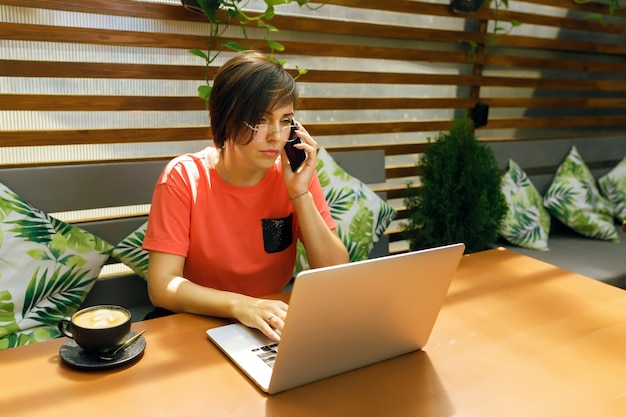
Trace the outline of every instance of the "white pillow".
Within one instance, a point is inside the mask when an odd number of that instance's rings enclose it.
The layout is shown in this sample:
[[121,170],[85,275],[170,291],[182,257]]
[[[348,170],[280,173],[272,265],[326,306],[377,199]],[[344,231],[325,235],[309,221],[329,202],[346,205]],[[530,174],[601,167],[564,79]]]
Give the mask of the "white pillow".
[[[351,262],[367,259],[374,245],[380,238],[396,215],[396,211],[360,180],[352,176],[339,166],[336,162],[324,148],[320,148],[317,154],[317,173],[333,218],[338,226],[338,233],[349,252]],[[309,268],[304,248],[301,242],[298,243],[295,273]]]
[[605,175],[598,179],[598,184],[601,191],[611,204],[613,209],[615,218],[621,222],[626,221],[626,157],[624,157],[618,165]]
[[116,259],[129,267],[139,276],[147,280],[148,263],[149,259],[149,252],[143,249],[142,246],[147,227],[147,221],[146,221],[117,245],[112,252],[112,257]]
[[509,159],[509,168],[503,177],[502,186],[502,191],[508,207],[508,211],[500,226],[499,232],[502,237],[511,243],[518,246],[543,251],[548,251],[548,239],[550,228],[550,215],[542,205],[542,197],[526,174],[514,161]]
[[30,205],[4,185],[0,183],[0,349],[33,343],[61,336],[56,327],[61,318],[71,316],[80,306],[95,282],[113,246],[84,230],[51,217]]
[[564,162],[560,165],[550,186],[544,197],[544,205],[553,216],[577,232],[585,236],[602,240],[618,242],[619,238],[613,220],[613,212],[609,202],[602,197],[595,184],[595,180],[590,171],[573,145]]

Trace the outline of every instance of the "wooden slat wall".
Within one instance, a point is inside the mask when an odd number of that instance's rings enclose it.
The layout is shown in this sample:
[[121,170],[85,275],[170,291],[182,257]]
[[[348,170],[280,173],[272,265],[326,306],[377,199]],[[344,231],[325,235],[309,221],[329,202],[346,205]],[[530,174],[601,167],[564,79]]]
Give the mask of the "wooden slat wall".
[[[330,149],[384,149],[387,156],[387,183],[374,187],[385,192],[402,214],[402,193],[407,179],[416,179],[414,165],[428,138],[448,128],[450,119],[480,102],[490,105],[489,123],[476,133],[484,141],[555,139],[585,135],[612,136],[626,132],[626,12],[620,9],[607,26],[586,18],[588,13],[607,13],[602,4],[579,5],[572,0],[511,0],[509,9],[498,12],[500,26],[514,18],[523,24],[485,50],[485,28],[493,27],[494,11],[486,7],[471,15],[454,15],[445,0],[438,4],[406,0],[333,0],[314,14],[295,7],[282,9],[272,23],[282,30],[275,37],[286,46],[287,67],[306,67],[310,72],[300,79],[302,95],[298,116],[321,144]],[[178,1],[91,0],[82,2],[63,0],[4,0],[0,4],[0,151],[15,151],[75,145],[79,151],[69,160],[8,160],[0,161],[5,165],[55,165],[90,160],[168,159],[192,146],[205,146],[211,138],[203,102],[195,96],[195,88],[204,78],[203,62],[184,51],[207,46],[204,18],[186,11]],[[116,93],[91,91],[91,85],[119,82],[159,87],[148,94],[133,90]],[[104,157],[80,152],[81,146],[108,146]],[[62,60],[52,55],[42,58],[41,49],[60,48]],[[153,151],[128,154],[128,145],[136,143]],[[477,54],[468,56],[465,39],[479,43]],[[403,246],[396,222],[390,232],[400,251]],[[13,88],[17,80],[32,79],[35,88]],[[64,120],[47,127],[36,121],[39,117]],[[157,116],[137,119],[137,111]],[[91,124],[82,120],[83,115],[98,121]],[[213,75],[222,60],[208,70]],[[108,125],[105,120],[125,120]],[[236,38],[237,30],[227,35]]]

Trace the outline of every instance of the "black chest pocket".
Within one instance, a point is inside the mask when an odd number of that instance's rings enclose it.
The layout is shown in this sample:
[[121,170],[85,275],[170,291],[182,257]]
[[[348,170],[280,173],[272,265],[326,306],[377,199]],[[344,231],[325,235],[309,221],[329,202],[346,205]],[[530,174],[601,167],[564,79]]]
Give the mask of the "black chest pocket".
[[293,242],[292,230],[293,216],[293,212],[288,216],[283,218],[267,219],[262,219],[262,224],[264,248],[267,253],[276,253],[287,249]]

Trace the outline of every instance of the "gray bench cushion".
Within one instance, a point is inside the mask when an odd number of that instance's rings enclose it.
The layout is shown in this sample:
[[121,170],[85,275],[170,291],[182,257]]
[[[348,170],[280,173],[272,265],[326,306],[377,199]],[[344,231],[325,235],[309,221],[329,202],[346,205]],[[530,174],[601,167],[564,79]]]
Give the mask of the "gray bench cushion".
[[626,289],[626,235],[618,225],[618,233],[620,237],[620,243],[614,243],[586,238],[572,231],[566,230],[560,230],[551,232],[548,243],[550,250],[545,252],[522,248],[501,242],[503,247],[516,252],[551,264],[564,269]]

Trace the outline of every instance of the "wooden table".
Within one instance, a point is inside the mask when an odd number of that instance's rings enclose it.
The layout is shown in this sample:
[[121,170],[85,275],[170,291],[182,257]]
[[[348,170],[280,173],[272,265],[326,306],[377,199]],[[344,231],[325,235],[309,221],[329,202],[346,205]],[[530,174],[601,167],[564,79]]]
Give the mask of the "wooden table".
[[264,395],[228,361],[205,337],[206,328],[221,324],[221,320],[181,314],[134,324],[134,329],[146,329],[147,348],[141,360],[133,365],[101,372],[84,372],[71,369],[59,363],[58,351],[65,338],[0,352],[0,373],[3,383],[0,393],[0,408],[10,416],[200,416],[401,416],[525,416],[581,416],[598,417],[626,415],[626,292],[607,285],[505,250],[492,250],[464,257],[429,342],[424,350],[272,396]]

